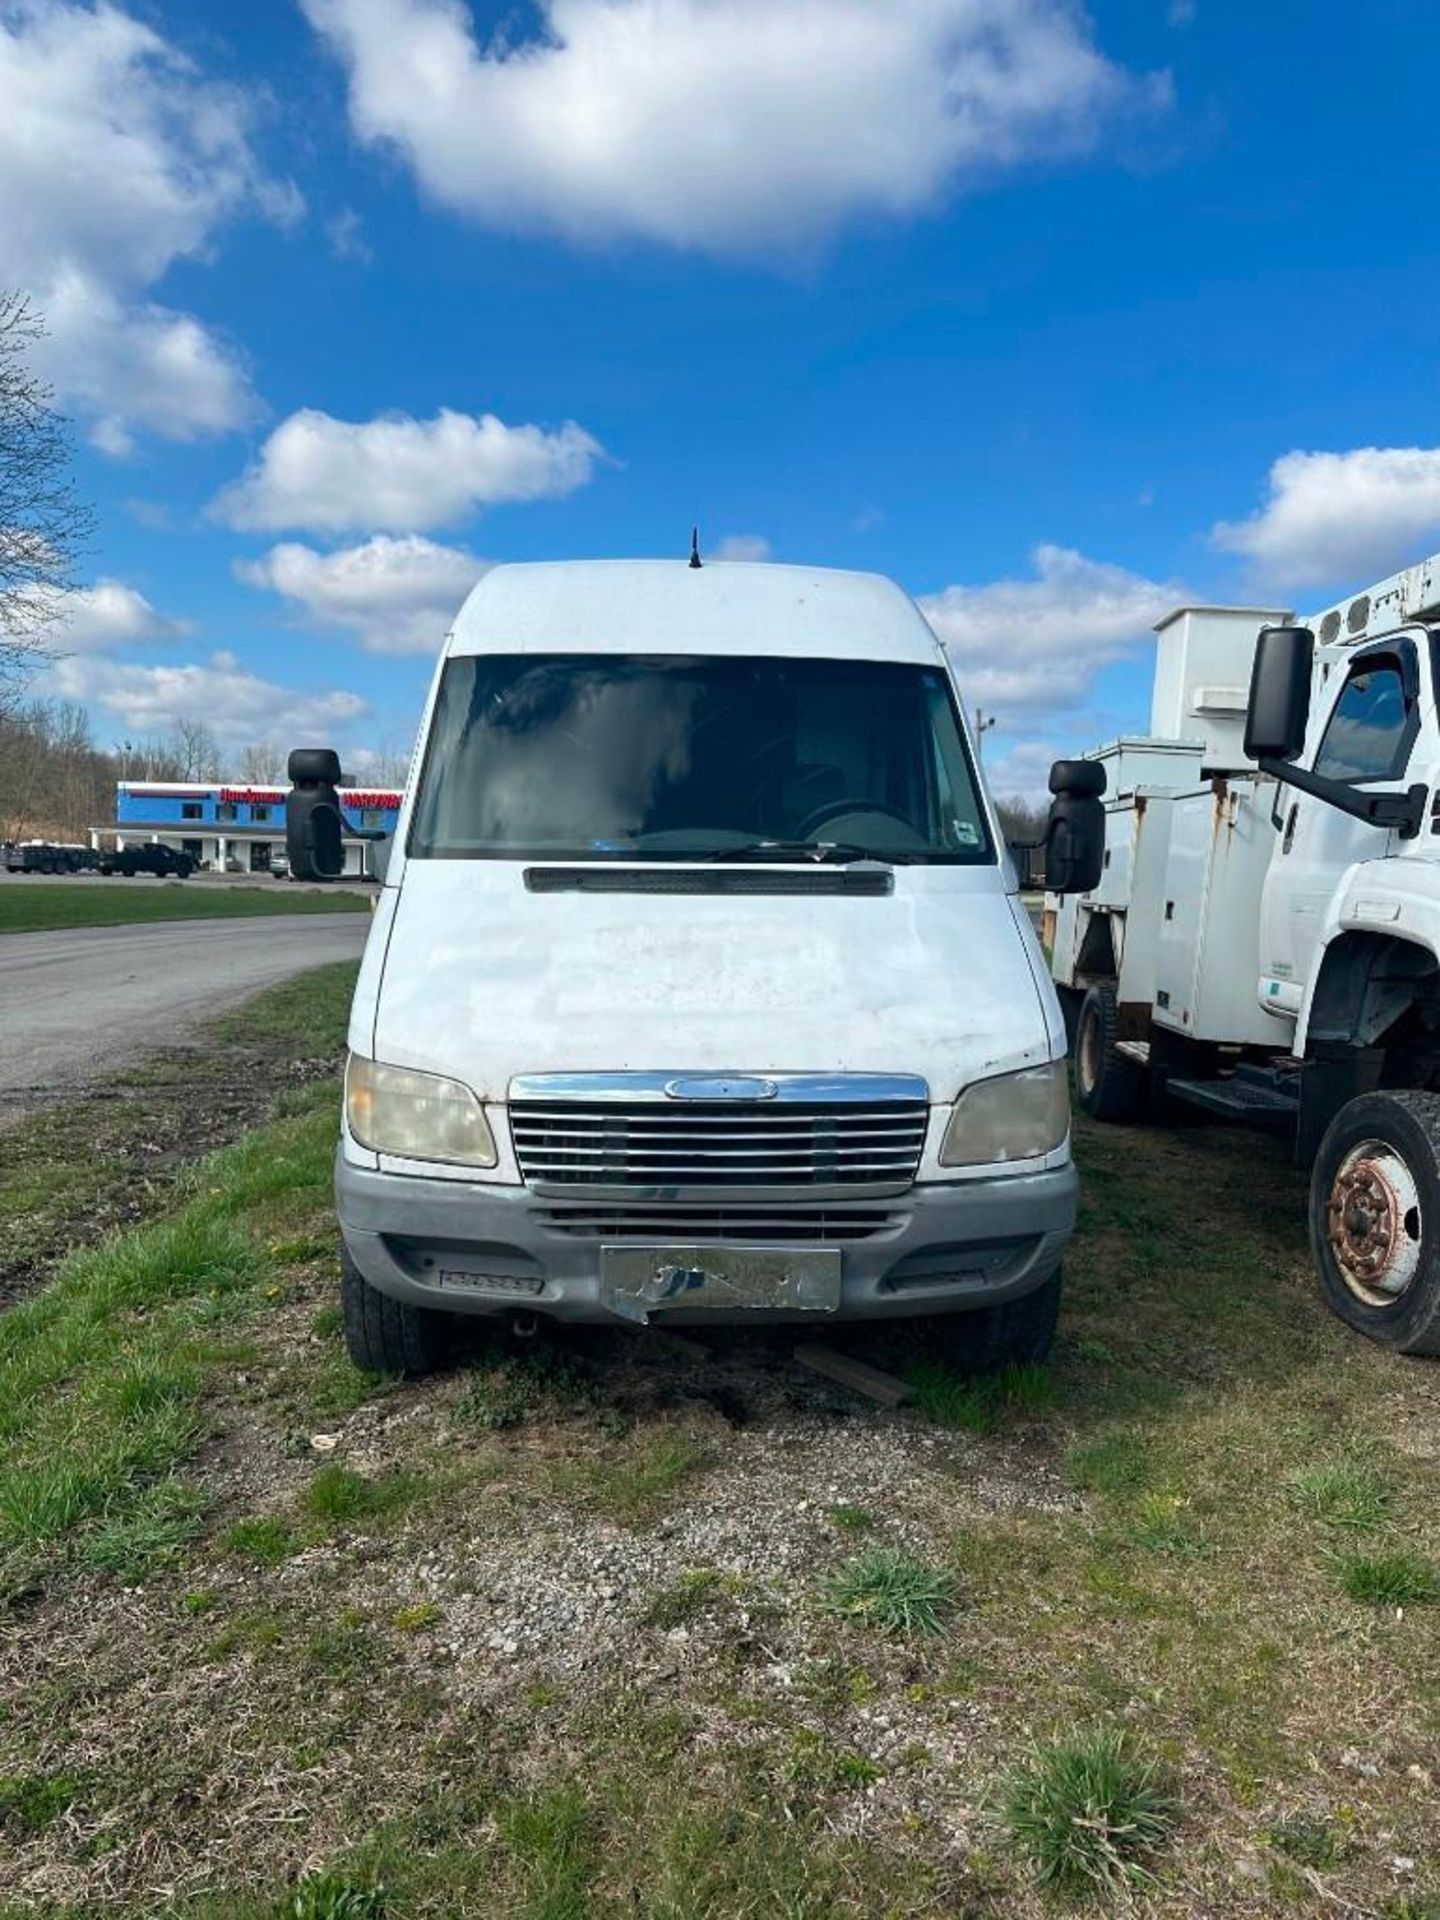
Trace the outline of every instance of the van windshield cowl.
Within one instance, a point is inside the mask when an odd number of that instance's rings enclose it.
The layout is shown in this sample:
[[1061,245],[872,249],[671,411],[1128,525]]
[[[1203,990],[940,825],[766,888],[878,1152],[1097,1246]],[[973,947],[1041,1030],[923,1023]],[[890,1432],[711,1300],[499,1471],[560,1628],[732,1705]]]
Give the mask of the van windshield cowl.
[[936,666],[805,657],[584,653],[455,655],[444,668],[433,712],[407,848],[410,858],[614,860],[794,860],[820,856],[963,865],[994,863],[994,849],[947,676]]

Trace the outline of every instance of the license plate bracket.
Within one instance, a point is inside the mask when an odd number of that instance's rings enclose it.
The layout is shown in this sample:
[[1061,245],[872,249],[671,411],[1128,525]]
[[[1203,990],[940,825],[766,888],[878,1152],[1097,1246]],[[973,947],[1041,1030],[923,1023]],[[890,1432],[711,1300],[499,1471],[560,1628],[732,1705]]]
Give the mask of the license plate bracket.
[[622,1317],[643,1324],[654,1314],[677,1311],[835,1313],[840,1306],[842,1261],[840,1248],[806,1247],[801,1248],[698,1245],[602,1245],[600,1256],[601,1304]]

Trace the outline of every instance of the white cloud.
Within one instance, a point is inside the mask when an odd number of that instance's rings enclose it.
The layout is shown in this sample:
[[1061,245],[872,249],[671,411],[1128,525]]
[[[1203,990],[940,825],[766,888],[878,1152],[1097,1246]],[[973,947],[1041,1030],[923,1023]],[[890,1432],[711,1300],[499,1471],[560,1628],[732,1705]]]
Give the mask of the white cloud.
[[717,546],[712,557],[717,560],[758,563],[769,561],[773,555],[769,539],[757,534],[735,534],[724,537]]
[[494,415],[473,416],[445,408],[429,421],[392,413],[362,423],[342,421],[313,408],[289,415],[269,436],[245,476],[221,493],[212,511],[235,528],[269,530],[304,527],[330,532],[379,528],[402,533],[452,523],[485,506],[563,496],[586,484],[602,451],[597,442],[573,421],[551,431],[532,425],[509,426]]
[[102,578],[93,585],[64,596],[61,615],[51,633],[52,644],[61,652],[102,652],[129,644],[178,638],[188,630],[187,624],[162,615],[138,589],[117,580]]
[[301,692],[266,680],[244,668],[233,653],[221,650],[202,663],[166,665],[129,664],[98,655],[78,655],[56,661],[48,672],[45,692],[89,706],[112,737],[142,737],[164,734],[183,721],[204,721],[228,751],[260,738],[341,740],[368,712],[367,702],[351,691]]
[[588,244],[621,235],[725,253],[816,242],[857,214],[916,214],[957,188],[1030,160],[1049,160],[1093,147],[1106,123],[1165,103],[1168,79],[1135,77],[1101,56],[1075,0],[537,0],[535,32],[522,39],[507,25],[482,44],[464,0],[300,0],[307,15],[349,69],[351,122],[360,138],[397,147],[434,198],[495,227],[552,229]]
[[1048,798],[1048,780],[1051,767],[1056,759],[1074,751],[1074,741],[1065,747],[1053,740],[1029,738],[1010,743],[1002,754],[989,753],[985,762],[986,780],[992,794],[1003,800],[1016,798],[1030,803]]
[[280,593],[313,622],[353,630],[371,652],[435,654],[465,596],[490,563],[460,549],[439,544],[419,536],[397,538],[381,535],[362,544],[327,553],[298,542],[279,543],[257,561],[238,560],[233,571],[248,584]]
[[1266,499],[1260,511],[1244,521],[1218,524],[1212,532],[1216,545],[1249,558],[1262,581],[1291,589],[1316,585],[1354,586],[1396,570],[1440,546],[1440,448],[1366,448],[1341,453],[1293,451],[1276,460],[1270,469]]
[[1078,709],[1099,671],[1147,643],[1156,619],[1188,597],[1179,584],[1159,582],[1056,545],[1042,544],[1033,551],[1034,579],[1004,579],[979,586],[951,586],[918,602],[955,664],[967,707],[995,714],[1006,729],[1027,716],[1042,715],[1050,722]]
[[295,217],[300,203],[295,189],[267,180],[250,149],[248,103],[238,91],[203,79],[193,64],[153,28],[114,5],[83,6],[64,0],[24,0],[0,13],[0,230],[4,235],[4,278],[28,292],[49,326],[40,357],[66,400],[95,417],[94,439],[106,451],[123,455],[137,426],[181,440],[242,425],[254,414],[255,399],[234,346],[193,318],[146,297],[176,259],[203,257],[220,223],[247,209],[281,220]]

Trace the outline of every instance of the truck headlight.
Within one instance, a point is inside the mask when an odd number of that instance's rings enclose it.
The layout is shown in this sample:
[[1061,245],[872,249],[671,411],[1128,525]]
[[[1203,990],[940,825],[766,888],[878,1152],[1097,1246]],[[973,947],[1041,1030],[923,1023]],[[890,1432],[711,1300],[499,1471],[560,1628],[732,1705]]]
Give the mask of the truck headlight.
[[347,1064],[345,1087],[346,1120],[351,1136],[364,1148],[394,1157],[493,1168],[497,1160],[494,1140],[480,1102],[470,1088],[456,1080],[378,1062],[352,1053]]
[[940,1165],[950,1167],[999,1164],[1042,1157],[1064,1144],[1070,1125],[1068,1078],[1065,1060],[1056,1061],[978,1082],[965,1089],[956,1102],[939,1154]]

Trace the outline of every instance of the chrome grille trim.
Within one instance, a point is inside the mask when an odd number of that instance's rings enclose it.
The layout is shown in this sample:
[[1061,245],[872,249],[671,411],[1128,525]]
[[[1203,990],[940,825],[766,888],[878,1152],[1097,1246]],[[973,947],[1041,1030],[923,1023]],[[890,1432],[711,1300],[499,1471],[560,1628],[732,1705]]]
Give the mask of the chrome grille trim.
[[676,1245],[724,1241],[748,1244],[835,1244],[867,1239],[902,1226],[907,1215],[887,1208],[793,1207],[770,1209],[752,1206],[646,1208],[630,1205],[549,1206],[538,1214],[543,1226],[572,1237],[600,1241],[632,1241]]
[[[521,1177],[539,1191],[585,1190],[619,1196],[644,1191],[649,1198],[670,1200],[688,1192],[722,1189],[735,1194],[901,1192],[915,1179],[929,1121],[928,1088],[915,1078],[868,1076],[646,1076],[534,1076],[512,1082],[508,1114]],[[699,1098],[676,1093],[679,1088],[715,1089],[729,1078],[737,1090],[735,1097]],[[763,1089],[761,1097],[740,1097],[740,1090]]]

